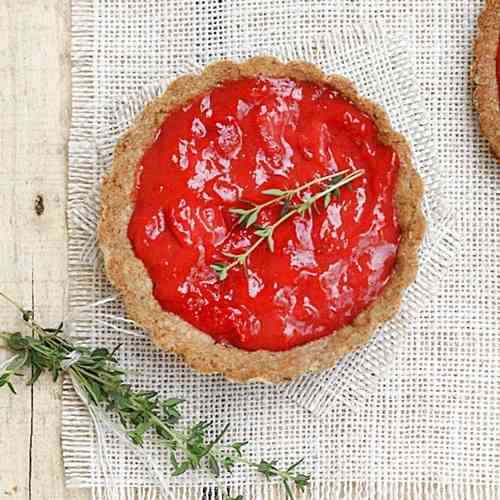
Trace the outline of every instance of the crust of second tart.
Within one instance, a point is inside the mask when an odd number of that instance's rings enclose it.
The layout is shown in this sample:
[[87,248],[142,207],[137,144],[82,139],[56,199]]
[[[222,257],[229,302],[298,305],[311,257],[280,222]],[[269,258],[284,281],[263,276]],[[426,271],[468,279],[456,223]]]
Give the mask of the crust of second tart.
[[488,140],[495,155],[500,159],[500,111],[499,92],[496,71],[496,59],[500,36],[500,0],[488,0],[485,8],[478,19],[478,33],[474,48],[474,61],[472,69],[472,79],[475,86],[473,97],[475,106],[478,111],[481,130]]
[[[395,314],[399,308],[403,290],[414,280],[417,269],[417,255],[425,230],[425,223],[421,208],[423,186],[411,163],[409,146],[403,137],[392,129],[386,113],[375,104],[359,96],[351,83],[341,76],[326,76],[314,65],[297,60],[286,64],[270,57],[256,57],[239,64],[224,60],[207,66],[201,74],[184,76],[174,81],[161,96],[148,104],[133,126],[126,132],[117,145],[111,170],[104,180],[102,190],[102,207],[99,231],[99,241],[104,257],[106,274],[121,294],[129,317],[149,332],[154,342],[161,348],[181,355],[190,366],[203,373],[221,373],[229,379],[240,382],[259,380],[276,383],[290,380],[304,373],[317,371],[334,366],[342,356],[368,342],[376,328]],[[133,209],[132,197],[136,168],[145,152],[153,142],[158,129],[170,112],[201,94],[209,91],[222,81],[253,77],[259,75],[290,78],[315,82],[333,87],[373,119],[378,128],[381,141],[393,147],[401,160],[395,196],[396,212],[401,231],[401,240],[393,274],[380,296],[349,325],[328,336],[282,352],[273,352],[262,350],[250,352],[214,341],[211,336],[197,329],[178,316],[163,310],[153,295],[153,284],[142,262],[135,256],[126,232]]]

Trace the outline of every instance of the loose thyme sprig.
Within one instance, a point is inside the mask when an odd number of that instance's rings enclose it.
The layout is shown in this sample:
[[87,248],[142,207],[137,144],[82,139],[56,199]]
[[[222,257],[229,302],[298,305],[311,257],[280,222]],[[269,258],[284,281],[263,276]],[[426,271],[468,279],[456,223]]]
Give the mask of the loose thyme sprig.
[[[249,256],[266,240],[270,251],[274,253],[274,241],[273,237],[275,229],[295,214],[303,215],[307,211],[313,208],[318,211],[316,203],[323,198],[324,208],[328,206],[333,197],[340,197],[340,187],[346,186],[350,188],[350,183],[364,174],[364,170],[358,169],[346,176],[347,169],[335,174],[316,179],[294,189],[286,191],[275,189],[266,190],[262,193],[273,197],[273,199],[248,209],[232,208],[231,212],[239,215],[239,224],[247,228],[255,226],[259,215],[262,209],[280,202],[283,206],[279,219],[273,223],[263,226],[257,226],[254,233],[259,238],[242,254],[223,253],[226,257],[230,258],[231,262],[218,262],[210,266],[217,274],[220,281],[226,280],[230,270],[238,266],[245,267]],[[291,206],[292,199],[301,192],[316,184],[327,184],[324,189],[312,196]]]
[[242,495],[232,496],[219,481],[222,473],[231,473],[235,466],[243,465],[258,472],[268,479],[277,478],[282,483],[290,500],[294,498],[292,486],[302,493],[309,484],[310,476],[300,473],[297,469],[302,460],[287,468],[278,467],[277,462],[263,460],[255,462],[246,457],[241,449],[248,443],[236,442],[225,445],[220,444],[230,424],[212,440],[209,436],[210,423],[203,421],[184,428],[178,426],[182,416],[179,408],[183,400],[176,398],[161,400],[156,391],[134,391],[125,381],[125,371],[119,367],[115,354],[119,346],[111,351],[105,348],[93,348],[75,343],[62,335],[62,324],[56,328],[44,328],[35,321],[32,312],[23,308],[1,292],[0,296],[14,305],[21,312],[24,323],[32,330],[32,336],[24,335],[20,332],[0,332],[5,347],[15,355],[0,374],[0,387],[7,386],[15,393],[13,378],[23,369],[31,368],[32,374],[29,383],[33,384],[43,372],[51,372],[54,382],[64,373],[69,373],[92,405],[118,417],[124,432],[134,445],[141,446],[144,442],[147,433],[152,432],[168,450],[174,477],[191,470],[208,472],[217,482],[224,500],[243,500]]

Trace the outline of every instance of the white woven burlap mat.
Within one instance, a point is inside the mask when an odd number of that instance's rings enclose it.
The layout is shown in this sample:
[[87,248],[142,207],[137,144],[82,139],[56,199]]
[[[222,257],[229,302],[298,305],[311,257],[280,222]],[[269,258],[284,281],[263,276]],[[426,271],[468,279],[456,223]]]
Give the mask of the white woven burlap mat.
[[[477,133],[466,81],[474,20],[479,4],[466,1],[280,1],[73,0],[73,124],[70,146],[69,196],[70,226],[70,305],[72,309],[114,294],[103,275],[93,244],[99,198],[95,187],[108,163],[117,136],[128,126],[138,110],[174,75],[221,57],[241,58],[258,53],[271,53],[285,58],[302,58],[318,63],[328,72],[340,72],[354,80],[362,93],[385,106],[394,124],[412,142],[416,166],[427,183],[425,209],[429,224],[418,282],[407,295],[401,315],[380,331],[370,346],[344,360],[337,369],[278,388],[254,384],[239,387],[218,377],[198,376],[173,357],[157,351],[139,331],[118,316],[123,315],[118,300],[93,308],[89,316],[73,324],[73,333],[104,345],[122,342],[121,362],[131,370],[131,383],[188,399],[184,412],[192,418],[214,418],[232,423],[231,435],[250,440],[255,457],[292,459],[306,456],[304,468],[313,472],[312,499],[370,496],[375,493],[394,499],[418,485],[429,495],[473,493],[476,486],[499,483],[500,352],[498,339],[500,260],[495,251],[500,241],[498,184],[500,172]],[[209,498],[206,477],[186,476],[173,480],[167,474],[151,474],[152,463],[167,471],[165,452],[149,443],[141,457],[99,423],[97,429],[67,383],[64,390],[63,445],[67,483],[71,486],[93,486],[96,495],[123,499],[137,486],[146,499],[160,494],[160,477],[173,498]],[[256,477],[239,472],[227,480],[250,499],[266,498],[272,492]],[[443,201],[447,197],[463,233],[459,254]],[[453,271],[445,277],[444,270],[450,264]],[[380,28],[365,25],[374,19]],[[429,303],[436,289],[441,293]]]

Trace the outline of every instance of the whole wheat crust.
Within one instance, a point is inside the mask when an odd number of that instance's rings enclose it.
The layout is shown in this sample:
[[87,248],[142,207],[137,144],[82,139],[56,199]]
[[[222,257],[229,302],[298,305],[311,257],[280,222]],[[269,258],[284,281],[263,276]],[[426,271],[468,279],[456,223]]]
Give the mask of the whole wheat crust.
[[[227,378],[240,382],[259,380],[277,383],[289,380],[303,373],[317,371],[334,366],[343,355],[368,341],[376,328],[395,314],[400,305],[402,291],[414,280],[417,268],[417,252],[425,232],[425,223],[421,208],[423,184],[411,165],[409,146],[402,136],[391,128],[387,115],[381,108],[358,95],[353,85],[343,77],[337,76],[326,77],[316,66],[300,61],[284,64],[271,57],[258,57],[239,64],[229,61],[221,61],[210,65],[199,75],[184,76],[174,81],[162,95],[147,105],[143,113],[117,144],[111,171],[104,181],[102,189],[102,208],[99,232],[100,246],[104,255],[106,273],[111,281],[122,294],[128,316],[150,333],[153,340],[160,348],[182,355],[187,363],[200,372],[224,374]],[[337,331],[331,335],[282,352],[258,351],[250,352],[216,342],[207,334],[195,328],[179,317],[162,309],[153,295],[153,284],[142,262],[135,256],[127,235],[127,228],[133,209],[132,193],[136,168],[145,151],[153,142],[158,129],[169,112],[211,89],[223,80],[234,80],[258,75],[292,78],[298,80],[315,82],[333,87],[362,110],[372,117],[378,128],[381,141],[392,146],[399,156],[401,165],[397,183],[395,199],[398,221],[401,228],[401,240],[393,274],[382,293],[371,306],[356,317],[352,324]]]
[[474,53],[474,60],[472,70],[472,79],[475,85],[474,94],[474,103],[479,113],[479,119],[482,132],[488,139],[495,155],[500,159],[500,109],[498,85],[496,73],[496,59],[500,34],[500,0],[488,0],[485,8],[478,19],[478,33],[475,44]]

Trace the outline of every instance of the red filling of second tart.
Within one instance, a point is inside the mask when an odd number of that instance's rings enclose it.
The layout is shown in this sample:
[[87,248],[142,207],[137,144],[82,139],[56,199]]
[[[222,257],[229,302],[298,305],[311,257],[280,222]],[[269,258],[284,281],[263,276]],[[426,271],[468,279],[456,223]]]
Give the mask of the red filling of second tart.
[[[259,77],[226,82],[168,115],[138,167],[133,214],[129,222],[128,235],[136,255],[144,264],[154,284],[154,295],[164,310],[174,313],[220,342],[248,350],[282,351],[331,334],[350,323],[380,295],[392,274],[400,239],[400,232],[395,215],[394,196],[399,160],[394,150],[380,142],[372,119],[330,87],[292,80]],[[210,265],[228,260],[224,253],[241,254],[255,242],[254,228],[242,229],[230,208],[248,208],[247,202],[262,203],[271,199],[262,192],[270,188],[291,189],[319,177],[347,169],[361,169],[366,173],[352,183],[352,190],[341,188],[339,198],[333,198],[326,208],[320,203],[317,210],[293,216],[274,232],[274,253],[263,243],[248,258],[246,269],[236,267],[220,282]],[[263,225],[275,221],[282,209],[279,205],[262,210],[258,222]],[[312,186],[309,195],[319,192],[320,186]]]

